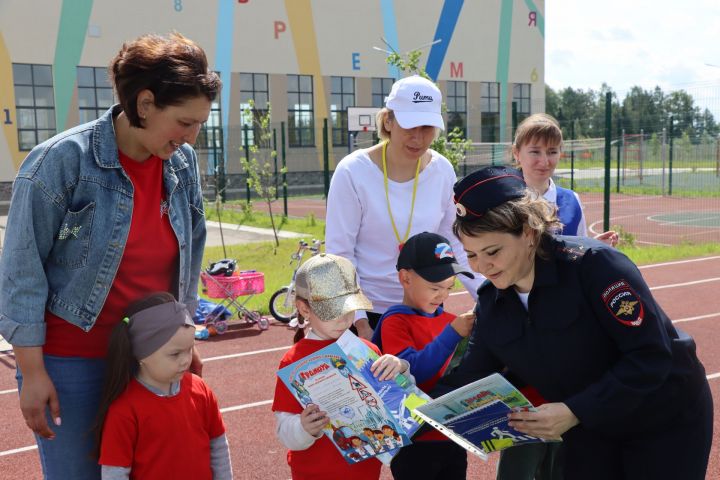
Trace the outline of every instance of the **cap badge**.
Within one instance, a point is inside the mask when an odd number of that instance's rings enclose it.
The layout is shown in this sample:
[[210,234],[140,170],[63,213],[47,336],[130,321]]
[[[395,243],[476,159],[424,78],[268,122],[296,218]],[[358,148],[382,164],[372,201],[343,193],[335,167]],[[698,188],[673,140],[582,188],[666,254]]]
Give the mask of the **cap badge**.
[[442,242],[444,243],[438,243],[435,248],[435,256],[437,259],[450,258],[455,258],[451,247],[449,244]]
[[433,97],[430,95],[424,95],[420,93],[422,92],[416,91],[414,94],[412,101],[414,103],[426,103],[433,102]]

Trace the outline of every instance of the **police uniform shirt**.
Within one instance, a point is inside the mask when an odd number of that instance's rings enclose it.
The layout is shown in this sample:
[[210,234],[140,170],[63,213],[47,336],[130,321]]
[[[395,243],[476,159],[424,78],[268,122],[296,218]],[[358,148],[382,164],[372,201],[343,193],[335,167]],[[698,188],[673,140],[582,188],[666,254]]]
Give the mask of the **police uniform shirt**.
[[534,387],[550,402],[565,402],[584,427],[612,435],[666,428],[679,411],[698,400],[704,380],[704,369],[696,357],[694,343],[690,337],[676,329],[653,298],[637,267],[622,253],[600,242],[588,238],[556,236],[544,243],[551,259],[536,258],[534,283],[530,293],[526,310],[514,289],[498,290],[488,281],[480,288],[476,310],[477,320],[468,352],[457,370],[443,380],[439,391],[464,385],[505,367]]

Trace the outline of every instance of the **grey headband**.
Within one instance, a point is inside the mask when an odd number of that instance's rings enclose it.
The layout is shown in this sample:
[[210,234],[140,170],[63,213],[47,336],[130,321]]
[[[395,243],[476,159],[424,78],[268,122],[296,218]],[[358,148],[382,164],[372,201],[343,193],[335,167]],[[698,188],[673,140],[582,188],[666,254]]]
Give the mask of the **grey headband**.
[[180,327],[184,325],[194,326],[194,323],[184,304],[175,301],[148,308],[134,314],[127,319],[129,335],[134,355],[139,361],[149,356],[169,341]]

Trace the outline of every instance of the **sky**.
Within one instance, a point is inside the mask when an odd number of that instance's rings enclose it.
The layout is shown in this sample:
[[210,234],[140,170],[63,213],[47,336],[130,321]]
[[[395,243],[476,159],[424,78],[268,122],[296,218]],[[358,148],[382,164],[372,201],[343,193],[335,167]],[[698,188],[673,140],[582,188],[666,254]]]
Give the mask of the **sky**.
[[684,89],[696,99],[696,105],[710,108],[716,119],[720,118],[720,38],[718,27],[720,20],[720,0],[604,0],[600,2],[590,2],[586,0],[545,0],[545,83],[556,91],[566,87],[598,90],[604,81],[622,98],[631,87],[638,85],[649,91],[658,85],[665,91]]

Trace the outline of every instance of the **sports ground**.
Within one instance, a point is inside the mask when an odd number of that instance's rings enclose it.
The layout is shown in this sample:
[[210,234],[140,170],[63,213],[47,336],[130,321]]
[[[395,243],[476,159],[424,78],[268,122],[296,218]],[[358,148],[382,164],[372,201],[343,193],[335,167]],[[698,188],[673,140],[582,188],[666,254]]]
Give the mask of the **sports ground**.
[[[270,409],[275,382],[275,370],[281,357],[292,341],[293,331],[273,320],[266,331],[239,323],[231,323],[227,333],[197,344],[205,362],[204,378],[218,396],[228,430],[235,479],[289,480],[290,474],[285,459],[285,449],[275,437],[273,415]],[[641,271],[660,304],[677,326],[692,335],[697,343],[699,357],[704,363],[715,402],[715,433],[707,479],[720,479],[720,353],[720,297],[717,293],[720,282],[720,255],[640,267]],[[15,363],[12,352],[1,352],[0,357],[0,469],[2,478],[41,479],[40,465],[33,437],[25,426],[19,410],[15,378]],[[468,478],[493,479],[498,456],[494,455],[488,464],[474,458],[470,459]],[[468,293],[458,291],[447,303],[448,311],[464,312],[473,305]],[[294,201],[289,213],[306,213],[314,209],[318,218],[324,217],[323,201],[309,201],[305,206]],[[593,198],[583,197],[590,226],[599,222]],[[668,462],[673,460],[672,445],[668,445]],[[382,479],[391,479],[389,469],[384,469]]]

